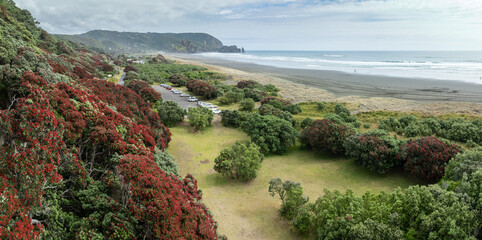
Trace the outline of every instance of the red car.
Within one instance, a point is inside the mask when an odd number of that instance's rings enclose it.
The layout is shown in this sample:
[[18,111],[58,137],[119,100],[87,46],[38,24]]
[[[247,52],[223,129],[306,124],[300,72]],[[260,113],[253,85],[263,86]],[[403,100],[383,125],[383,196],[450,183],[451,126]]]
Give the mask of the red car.
[[171,90],[172,90],[172,87],[169,87],[166,89]]

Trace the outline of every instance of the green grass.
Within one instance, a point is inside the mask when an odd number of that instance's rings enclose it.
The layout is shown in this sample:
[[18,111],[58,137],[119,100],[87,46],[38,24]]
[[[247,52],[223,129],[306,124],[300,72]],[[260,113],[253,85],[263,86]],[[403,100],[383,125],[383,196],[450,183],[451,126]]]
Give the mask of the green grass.
[[182,175],[189,173],[193,174],[198,180],[198,185],[202,189],[204,201],[212,212],[219,225],[219,232],[226,235],[230,239],[303,239],[290,230],[290,222],[280,219],[278,211],[281,201],[268,195],[268,183],[270,179],[279,177],[285,180],[292,180],[301,183],[305,193],[313,201],[322,194],[323,188],[343,190],[350,188],[360,195],[366,191],[376,192],[385,191],[392,191],[399,186],[403,188],[416,183],[397,171],[383,176],[371,172],[358,166],[351,160],[343,158],[320,154],[294,147],[285,155],[273,155],[266,157],[256,179],[250,182],[238,182],[222,176],[213,170],[214,160],[222,149],[229,147],[237,141],[249,141],[248,136],[236,129],[226,128],[220,125],[218,116],[214,121],[214,126],[194,134],[185,123],[172,128],[172,140],[168,149],[171,154],[175,157]]

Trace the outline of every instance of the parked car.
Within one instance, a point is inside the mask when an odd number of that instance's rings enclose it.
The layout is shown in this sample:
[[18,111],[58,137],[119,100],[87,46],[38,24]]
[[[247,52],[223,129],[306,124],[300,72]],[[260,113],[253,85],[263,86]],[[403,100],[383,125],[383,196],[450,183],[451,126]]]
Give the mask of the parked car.
[[188,100],[190,102],[195,102],[199,100],[195,97],[189,97]]
[[161,85],[159,86],[166,87],[166,84],[162,83],[163,84],[159,84]]
[[212,112],[215,114],[220,114],[221,112],[221,110],[219,109],[212,109]]
[[172,90],[172,87],[167,87],[168,90]]
[[197,105],[200,106],[205,107],[203,106],[207,103],[200,101],[198,101]]
[[181,93],[181,95],[179,96],[184,97],[190,97],[190,95],[185,93]]

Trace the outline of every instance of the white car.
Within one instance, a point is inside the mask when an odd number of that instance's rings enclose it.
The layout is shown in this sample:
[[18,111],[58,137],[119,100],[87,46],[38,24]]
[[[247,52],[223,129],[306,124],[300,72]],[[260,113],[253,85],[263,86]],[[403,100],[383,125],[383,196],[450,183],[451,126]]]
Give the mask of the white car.
[[212,109],[212,111],[214,114],[218,114],[222,112],[221,111],[220,109]]
[[181,93],[181,95],[179,96],[184,97],[190,97],[190,95],[185,93]]
[[188,100],[190,102],[195,102],[199,100],[195,97],[189,97]]
[[203,106],[207,103],[200,101],[198,101],[197,105],[200,106],[205,107]]

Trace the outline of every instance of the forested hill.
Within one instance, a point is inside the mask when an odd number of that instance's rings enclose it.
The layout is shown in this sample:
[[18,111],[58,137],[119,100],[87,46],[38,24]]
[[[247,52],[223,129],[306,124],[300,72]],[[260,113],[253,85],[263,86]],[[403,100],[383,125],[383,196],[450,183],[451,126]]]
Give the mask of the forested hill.
[[202,201],[202,196],[197,187],[197,181],[191,176],[182,177],[174,170],[167,171],[165,166],[172,163],[172,157],[165,151],[171,139],[171,133],[152,109],[162,96],[148,87],[140,90],[142,97],[135,91],[98,78],[117,72],[117,67],[111,65],[109,56],[83,49],[80,45],[60,39],[37,27],[35,20],[28,11],[17,8],[12,0],[0,0],[0,239],[217,239],[217,226],[211,214]]
[[232,52],[239,52],[240,50],[235,46],[223,46],[222,42],[216,38],[208,34],[204,33],[151,33],[123,32],[99,30],[96,30],[77,35],[58,35],[59,37],[85,45],[95,49],[115,54],[130,53],[136,53],[160,51],[183,53],[209,52],[224,51],[227,49]]

